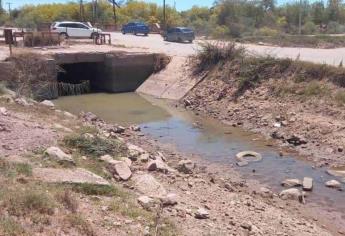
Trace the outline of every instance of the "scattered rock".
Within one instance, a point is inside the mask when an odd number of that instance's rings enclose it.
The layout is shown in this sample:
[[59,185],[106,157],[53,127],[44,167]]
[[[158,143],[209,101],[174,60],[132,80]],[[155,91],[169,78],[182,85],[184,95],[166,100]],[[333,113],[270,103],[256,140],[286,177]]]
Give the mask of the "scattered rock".
[[297,187],[302,186],[302,184],[300,180],[298,179],[285,179],[281,184],[282,186],[291,188],[292,187]]
[[162,201],[163,206],[172,206],[177,204],[177,195],[173,193],[170,193],[165,196],[166,197],[161,198],[161,203]]
[[60,162],[66,162],[70,163],[75,164],[74,160],[72,159],[71,155],[69,155],[63,152],[60,148],[56,147],[49,147],[45,152],[49,157],[54,159]]
[[157,181],[152,175],[148,174],[142,174],[140,175],[134,176],[132,179],[134,183],[134,187],[141,193],[151,197],[156,197],[161,198],[159,197],[164,197],[167,193],[165,189],[162,184]]
[[132,125],[134,126],[130,126],[129,129],[135,132],[137,132],[141,131],[141,130],[140,126]]
[[149,210],[149,209],[153,208],[155,204],[155,200],[152,198],[144,195],[142,196],[141,196],[137,199],[139,204],[145,209]]
[[34,104],[28,102],[25,98],[18,98],[14,100],[16,101],[15,102],[20,105],[25,106],[29,106]]
[[326,171],[328,174],[332,176],[345,178],[345,170],[332,170],[330,169]]
[[8,112],[6,108],[4,107],[0,107],[0,114],[6,116],[8,115]]
[[131,168],[132,162],[129,158],[125,157],[120,157],[119,160],[125,162],[129,168],[130,166]]
[[78,117],[69,112],[65,111],[63,113],[64,117],[65,116],[72,119],[76,119]]
[[111,163],[110,162],[108,169],[109,167],[110,171],[113,175],[115,174],[119,176],[121,180],[127,181],[132,175],[132,173],[128,165],[123,161],[115,161]]
[[70,133],[74,131],[69,128],[63,126],[57,123],[56,122],[53,126],[55,129],[64,131],[65,132]]
[[307,141],[302,137],[295,135],[293,135],[289,138],[285,140],[290,144],[294,145],[295,146],[299,146],[305,144],[307,144]]
[[261,187],[259,191],[259,193],[262,197],[267,198],[273,198],[273,192],[269,189],[265,187]]
[[96,137],[92,134],[88,133],[85,133],[81,136],[87,139],[93,139]]
[[300,200],[298,201],[303,202],[304,200],[304,194],[298,189],[294,188],[290,188],[290,189],[283,190],[279,195],[280,198],[284,200],[289,200],[287,199],[294,200]]
[[149,153],[145,153],[140,155],[139,160],[140,162],[144,162],[144,163],[149,161],[150,156]]
[[128,143],[127,145],[127,149],[128,147],[130,157],[129,157],[132,161],[136,161],[138,157],[142,154],[147,153],[145,150],[135,145]]
[[48,100],[45,100],[40,103],[40,104],[48,107],[55,107],[54,103]]
[[342,185],[339,181],[335,180],[329,180],[331,181],[327,181],[325,184],[326,187],[340,189]]
[[303,185],[303,190],[308,191],[312,191],[313,187],[313,179],[308,177],[304,177],[302,185]]
[[195,213],[195,218],[198,219],[208,219],[209,217],[209,212],[204,208],[199,208]]
[[162,160],[158,159],[154,160],[153,160],[148,163],[147,168],[148,171],[159,171],[163,173],[167,173],[171,172],[171,170]]
[[195,163],[194,163],[190,160],[182,160],[178,163],[178,167],[177,168],[179,172],[187,174],[192,174],[195,167]]
[[252,230],[252,225],[251,225],[248,223],[242,223],[241,226],[242,228],[247,230],[250,231]]
[[241,162],[237,162],[236,165],[240,167],[243,167],[249,165],[249,162],[247,161],[239,161]]
[[110,163],[115,160],[111,157],[113,156],[108,155],[104,155],[100,157],[100,161],[101,160],[107,163]]

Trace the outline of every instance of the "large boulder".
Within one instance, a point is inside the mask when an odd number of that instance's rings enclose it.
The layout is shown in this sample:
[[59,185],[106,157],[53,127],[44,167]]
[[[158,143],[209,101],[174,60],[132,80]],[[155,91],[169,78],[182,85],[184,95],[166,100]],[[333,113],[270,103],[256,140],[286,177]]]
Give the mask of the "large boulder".
[[290,188],[290,189],[283,190],[279,195],[280,198],[284,200],[297,200],[301,202],[303,202],[304,196],[303,192],[298,189],[294,188]]
[[74,159],[73,161],[72,156],[67,154],[60,149],[61,148],[55,147],[49,147],[45,152],[49,157],[58,161],[59,162],[67,162],[73,164],[75,164]]
[[132,173],[127,163],[123,161],[119,161],[113,160],[115,161],[110,162],[108,167],[110,171],[113,175],[117,175],[120,179],[126,181],[130,179],[132,175]]
[[142,174],[140,175],[134,176],[132,179],[134,183],[134,187],[141,193],[151,197],[156,197],[158,198],[166,196],[167,192],[163,185],[156,180],[152,175],[148,174]]
[[339,181],[335,180],[329,180],[331,181],[327,181],[325,184],[326,187],[339,189],[343,186],[342,185]]

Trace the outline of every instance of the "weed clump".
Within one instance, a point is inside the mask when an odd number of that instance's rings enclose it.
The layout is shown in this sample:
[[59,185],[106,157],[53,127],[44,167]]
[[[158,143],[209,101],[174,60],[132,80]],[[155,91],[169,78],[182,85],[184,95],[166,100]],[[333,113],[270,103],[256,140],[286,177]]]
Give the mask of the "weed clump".
[[0,235],[9,236],[24,236],[28,235],[25,231],[23,227],[12,218],[10,217],[1,217],[0,220]]
[[77,199],[73,196],[71,191],[67,189],[66,189],[62,192],[58,192],[56,196],[56,198],[60,203],[64,205],[65,208],[69,210],[73,213],[76,213],[79,205]]
[[89,236],[95,236],[96,234],[93,229],[91,225],[79,214],[70,214],[65,217],[65,221],[69,226],[70,227],[77,229],[82,235]]
[[123,144],[118,141],[110,139],[105,139],[98,137],[90,138],[77,134],[79,135],[75,135],[69,136],[64,139],[64,143],[69,147],[73,148],[77,148],[81,154],[86,155],[88,155],[96,158],[107,154],[111,155],[115,157],[125,152],[125,148]]
[[0,174],[6,177],[15,177],[19,175],[30,176],[32,176],[32,168],[30,164],[26,163],[11,163],[0,159]]
[[15,191],[9,191],[5,196],[3,204],[7,209],[10,215],[18,216],[22,216],[29,215],[35,212],[41,214],[45,214],[52,215],[54,212],[55,202],[47,193],[40,190],[30,189],[18,189]]
[[127,194],[114,186],[110,185],[99,185],[83,183],[84,184],[73,184],[72,186],[72,190],[79,193],[87,195],[110,196],[116,196],[125,197]]

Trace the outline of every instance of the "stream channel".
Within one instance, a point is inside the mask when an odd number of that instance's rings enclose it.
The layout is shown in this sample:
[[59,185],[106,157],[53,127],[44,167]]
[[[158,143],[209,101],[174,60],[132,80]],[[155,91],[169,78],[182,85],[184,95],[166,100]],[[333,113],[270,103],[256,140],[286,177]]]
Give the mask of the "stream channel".
[[[345,221],[345,192],[325,187],[324,183],[329,180],[338,178],[327,175],[325,168],[312,168],[312,164],[297,157],[288,156],[280,157],[278,150],[267,145],[267,141],[258,135],[236,128],[223,125],[218,121],[194,115],[190,112],[170,106],[166,101],[144,96],[135,93],[107,94],[100,93],[77,96],[62,97],[55,101],[58,108],[77,114],[82,111],[94,113],[109,123],[114,123],[124,125],[139,124],[144,134],[164,144],[171,144],[181,153],[195,154],[207,160],[225,165],[232,165],[241,173],[243,177],[255,179],[276,191],[281,191],[280,182],[287,178],[295,178],[312,177],[314,181],[314,189],[308,196],[306,200],[308,206],[321,208],[331,215],[338,216],[336,221]],[[236,167],[235,155],[239,152],[249,150],[258,152],[263,156],[263,160],[244,167]]]

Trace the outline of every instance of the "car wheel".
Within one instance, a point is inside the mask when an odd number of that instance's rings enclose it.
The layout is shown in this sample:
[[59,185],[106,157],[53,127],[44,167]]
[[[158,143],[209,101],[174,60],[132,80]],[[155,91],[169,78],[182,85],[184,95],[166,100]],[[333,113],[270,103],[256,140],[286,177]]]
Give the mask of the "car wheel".
[[137,35],[137,32],[134,31],[133,34],[136,35]]
[[126,34],[125,31],[122,31],[122,34],[125,35]]
[[148,33],[143,34],[146,36],[148,36]]
[[65,40],[69,38],[68,34],[64,32],[59,34],[59,38],[62,40]]
[[193,40],[189,40],[189,43],[193,43]]

